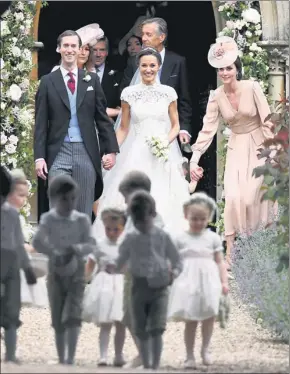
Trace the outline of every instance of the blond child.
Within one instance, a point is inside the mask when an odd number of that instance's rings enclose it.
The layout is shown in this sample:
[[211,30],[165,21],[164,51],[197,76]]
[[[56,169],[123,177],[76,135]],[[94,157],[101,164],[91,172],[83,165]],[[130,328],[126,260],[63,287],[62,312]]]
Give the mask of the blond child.
[[[46,276],[43,276],[37,279],[37,283],[33,285],[29,285],[27,284],[23,270],[22,269],[20,274],[21,278],[21,303],[27,306],[48,307],[48,297],[46,283]],[[27,179],[24,173],[21,169],[15,169],[10,172],[12,181],[11,190],[7,198],[7,202],[19,212],[23,207],[27,201],[29,194],[29,188],[28,184]],[[24,247],[27,253],[31,254],[35,253],[35,250],[31,244],[25,241]],[[33,265],[33,259],[31,259],[32,263]],[[29,255],[30,259],[32,257]]]
[[107,358],[108,348],[111,330],[113,325],[115,326],[115,357],[113,365],[117,367],[122,367],[125,363],[123,356],[123,350],[125,338],[125,327],[122,322],[123,318],[123,289],[124,279],[122,274],[111,275],[104,271],[107,264],[114,260],[118,257],[118,240],[124,229],[126,221],[126,216],[124,212],[113,208],[109,208],[101,212],[101,218],[104,225],[106,237],[98,242],[98,248],[96,252],[88,256],[88,260],[86,264],[86,276],[87,280],[92,279],[84,298],[84,314],[86,321],[94,323],[100,327],[99,344],[100,358],[98,364],[100,366],[108,366]]
[[5,361],[16,363],[20,363],[16,356],[17,340],[17,330],[21,324],[20,317],[21,302],[20,287],[20,269],[24,270],[27,283],[31,285],[36,283],[36,278],[31,266],[28,256],[24,248],[24,241],[18,212],[7,201],[7,197],[11,190],[12,181],[11,176],[5,168],[1,165],[0,169],[1,173],[0,183],[1,201],[1,241],[0,245],[1,261],[1,270],[0,274],[1,282],[0,305],[1,315],[1,326],[5,331],[4,338],[6,351],[5,354]]
[[169,320],[185,322],[184,337],[186,352],[185,368],[193,370],[196,366],[194,355],[195,336],[198,323],[201,323],[202,331],[202,343],[201,356],[204,365],[210,365],[209,347],[213,331],[215,319],[218,314],[221,295],[228,293],[228,280],[227,273],[223,257],[223,248],[220,236],[206,227],[211,220],[216,210],[216,205],[215,201],[204,193],[195,193],[189,201],[184,204],[184,213],[187,220],[189,228],[176,240],[180,255],[183,259],[183,270],[179,277],[175,280],[172,286],[169,299],[168,312]]

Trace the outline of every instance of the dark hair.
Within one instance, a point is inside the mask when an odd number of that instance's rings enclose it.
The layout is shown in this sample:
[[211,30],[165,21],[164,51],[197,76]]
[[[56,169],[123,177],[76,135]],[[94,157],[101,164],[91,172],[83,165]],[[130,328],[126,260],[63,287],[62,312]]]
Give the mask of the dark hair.
[[139,65],[140,61],[140,59],[144,56],[151,56],[149,55],[156,57],[157,60],[160,67],[162,64],[162,59],[160,54],[155,48],[149,47],[143,47],[139,53],[138,53],[136,57],[137,65]]
[[[236,77],[238,81],[242,80],[243,76],[242,71],[242,63],[240,57],[237,57],[237,58],[234,62],[233,64],[235,65],[237,72]],[[218,73],[219,69],[219,67],[217,70]]]
[[127,173],[121,182],[119,186],[119,190],[122,195],[129,194],[137,190],[144,190],[148,192],[152,191],[151,190],[151,181],[149,177],[144,173],[140,171],[132,171],[128,173]]
[[154,198],[148,192],[143,190],[138,190],[140,191],[137,191],[131,196],[130,201],[128,207],[128,212],[131,216],[133,221],[136,222],[136,221],[141,222],[139,223],[146,222],[147,217],[155,217],[156,215],[156,206]]
[[82,45],[82,41],[81,38],[77,32],[72,30],[67,30],[65,31],[58,36],[57,41],[57,46],[60,47],[61,45],[62,40],[64,37],[71,36],[77,36],[79,41],[79,47],[83,46]]
[[101,218],[103,222],[104,221],[108,219],[113,221],[117,221],[121,220],[124,226],[126,223],[127,218],[125,212],[121,210],[113,208],[107,208],[109,209],[104,209],[101,214]]
[[236,62],[235,60],[234,64],[237,70],[237,79],[238,81],[242,80],[243,76],[242,71],[242,63],[240,57],[237,57]]
[[129,40],[132,38],[134,38],[138,40],[141,45],[142,45],[142,38],[138,36],[134,35],[131,35],[126,42],[126,47],[128,47]]
[[84,64],[83,69],[87,69],[89,72],[91,68],[95,68],[96,62],[96,57],[93,50],[93,47],[89,46],[89,55],[86,63]]
[[8,195],[10,192],[12,184],[12,180],[11,176],[9,172],[5,167],[1,165],[0,168],[0,189],[1,197],[5,199],[6,199]]
[[49,186],[48,191],[48,195],[50,199],[61,196],[73,191],[77,194],[79,189],[77,184],[73,179],[71,176],[65,174],[63,175],[59,175],[54,177],[50,183]]

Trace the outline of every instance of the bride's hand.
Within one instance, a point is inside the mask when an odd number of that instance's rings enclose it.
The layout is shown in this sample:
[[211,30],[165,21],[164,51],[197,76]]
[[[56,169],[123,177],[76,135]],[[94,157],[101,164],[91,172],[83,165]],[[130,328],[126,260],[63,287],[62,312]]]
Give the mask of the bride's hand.
[[198,164],[191,162],[190,165],[190,176],[192,181],[199,181],[203,176],[203,168],[198,165]]

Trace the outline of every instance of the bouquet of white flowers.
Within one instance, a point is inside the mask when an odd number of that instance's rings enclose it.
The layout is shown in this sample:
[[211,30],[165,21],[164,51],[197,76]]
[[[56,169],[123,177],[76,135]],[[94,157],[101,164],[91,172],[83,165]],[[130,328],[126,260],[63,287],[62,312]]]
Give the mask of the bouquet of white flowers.
[[169,142],[166,136],[161,137],[159,136],[151,136],[153,137],[147,139],[146,141],[149,146],[152,153],[155,156],[159,159],[164,162],[168,161],[169,151]]

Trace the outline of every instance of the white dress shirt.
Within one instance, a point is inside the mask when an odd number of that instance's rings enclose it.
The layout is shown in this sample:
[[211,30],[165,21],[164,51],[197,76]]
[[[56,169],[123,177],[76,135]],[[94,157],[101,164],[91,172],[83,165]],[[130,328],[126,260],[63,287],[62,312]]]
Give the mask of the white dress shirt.
[[[67,87],[67,83],[70,78],[68,74],[70,71],[66,69],[62,66],[60,66],[60,70],[62,74],[65,84]],[[78,68],[77,66],[70,72],[72,72],[75,80],[75,92],[77,92],[78,74]]]
[[[102,82],[102,81],[104,73],[105,68],[105,64],[101,64],[103,65],[97,66],[99,67],[95,66],[96,72],[99,77],[101,84]],[[99,71],[96,70],[98,69]]]
[[161,67],[160,67],[162,70],[162,66],[164,62],[165,54],[165,48],[163,48],[162,51],[159,52],[161,57],[162,63]]

